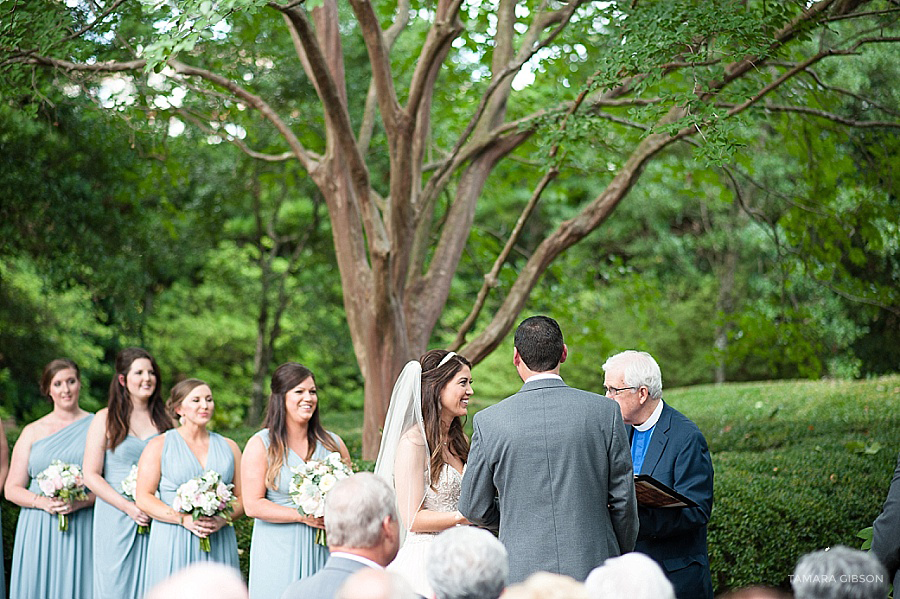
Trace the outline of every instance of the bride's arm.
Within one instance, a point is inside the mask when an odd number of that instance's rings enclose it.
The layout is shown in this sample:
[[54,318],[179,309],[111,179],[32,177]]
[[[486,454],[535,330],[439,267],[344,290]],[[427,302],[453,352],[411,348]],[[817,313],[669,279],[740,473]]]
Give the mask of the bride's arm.
[[397,495],[401,521],[406,528],[412,532],[439,532],[460,524],[467,524],[467,520],[457,511],[451,512],[444,512],[422,509],[425,490],[426,453],[424,444],[417,443],[408,436],[404,436],[398,444],[395,465],[394,478]]

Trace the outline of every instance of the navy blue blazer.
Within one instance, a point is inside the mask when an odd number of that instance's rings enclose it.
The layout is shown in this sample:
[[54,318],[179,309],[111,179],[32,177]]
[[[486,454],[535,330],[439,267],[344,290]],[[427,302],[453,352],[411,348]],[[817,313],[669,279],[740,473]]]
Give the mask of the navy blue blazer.
[[707,547],[707,526],[713,505],[713,470],[707,443],[699,428],[688,418],[664,402],[660,417],[654,428],[640,473],[650,475],[698,504],[695,508],[650,508],[638,506],[639,530],[635,551],[645,553],[658,562],[673,585],[678,599],[712,599],[713,594]]
[[360,562],[345,558],[331,556],[320,570],[314,574],[293,583],[282,594],[281,599],[333,599],[342,584],[354,573],[368,566]]

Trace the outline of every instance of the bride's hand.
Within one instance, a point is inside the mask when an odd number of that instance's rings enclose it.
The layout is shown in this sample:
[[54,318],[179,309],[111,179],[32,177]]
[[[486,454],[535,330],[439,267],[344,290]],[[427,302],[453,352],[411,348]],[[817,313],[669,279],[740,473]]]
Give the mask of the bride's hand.
[[458,526],[469,525],[472,523],[466,519],[459,511],[457,511],[454,513],[456,517],[456,521],[455,525]]

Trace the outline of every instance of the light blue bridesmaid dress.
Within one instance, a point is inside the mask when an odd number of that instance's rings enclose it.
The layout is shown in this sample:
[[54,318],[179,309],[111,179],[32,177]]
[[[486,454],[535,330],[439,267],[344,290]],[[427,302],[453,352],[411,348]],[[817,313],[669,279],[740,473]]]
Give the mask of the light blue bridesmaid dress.
[[[85,508],[68,515],[68,531],[58,531],[58,517],[43,510],[23,507],[20,511],[16,532],[10,579],[10,598],[15,599],[92,599],[92,508]],[[55,460],[82,465],[86,436],[93,414],[71,424],[59,431],[32,444],[28,464],[28,472],[31,479],[29,491],[41,493],[35,477]]]
[[[208,554],[200,549],[199,538],[181,525],[154,520],[151,526],[146,566],[146,589],[148,590],[172,574],[195,562],[212,561],[223,563],[238,570],[239,566],[235,531],[232,526],[224,526],[209,537],[211,550]],[[171,506],[179,486],[211,469],[218,472],[225,483],[232,483],[234,476],[234,456],[225,439],[219,435],[211,432],[206,468],[202,467],[180,434],[175,430],[166,431],[161,460],[161,474],[159,486],[160,500]]]
[[[137,525],[131,517],[98,497],[95,504],[93,523],[94,536],[93,547],[93,591],[95,599],[139,599],[145,593],[145,565],[150,534],[137,534]],[[130,473],[132,465],[136,464],[149,439],[144,440],[129,434],[114,450],[108,449],[105,454],[104,477],[116,492],[121,493],[121,482]]]
[[[327,560],[329,553],[326,547],[314,544],[316,529],[302,523],[272,523],[256,518],[253,528],[250,551],[249,586],[251,599],[278,599],[290,584],[319,570]],[[292,450],[288,450],[286,461],[279,473],[277,490],[267,489],[265,498],[277,504],[296,509],[288,493],[292,474],[291,470],[305,461]],[[318,442],[312,459],[324,459],[330,452]],[[270,443],[268,428],[256,433],[267,449]]]

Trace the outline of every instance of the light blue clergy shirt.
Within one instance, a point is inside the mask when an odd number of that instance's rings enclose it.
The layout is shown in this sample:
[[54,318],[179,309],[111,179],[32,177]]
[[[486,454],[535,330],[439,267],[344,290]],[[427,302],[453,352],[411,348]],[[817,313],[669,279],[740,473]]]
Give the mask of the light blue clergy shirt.
[[644,460],[655,426],[659,419],[663,408],[663,401],[660,400],[650,417],[643,423],[639,425],[635,425],[631,445],[631,454],[633,465],[633,471],[635,475],[640,474]]

